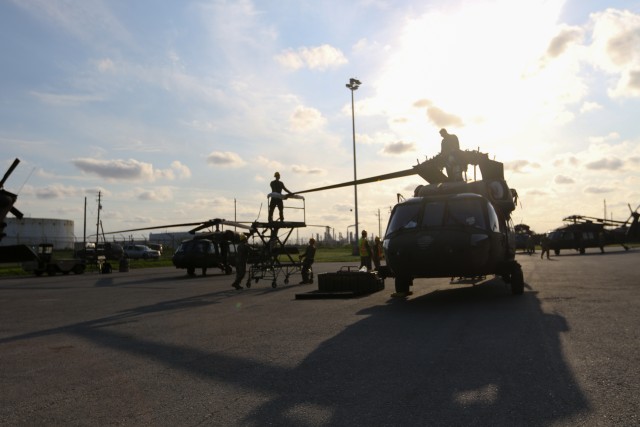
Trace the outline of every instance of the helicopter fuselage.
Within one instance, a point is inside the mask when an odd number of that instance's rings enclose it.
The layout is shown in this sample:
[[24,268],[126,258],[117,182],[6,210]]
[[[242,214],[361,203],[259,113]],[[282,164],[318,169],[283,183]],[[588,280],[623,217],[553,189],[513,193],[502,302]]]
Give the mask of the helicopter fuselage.
[[494,274],[505,275],[509,273],[515,254],[515,242],[510,220],[500,217],[489,200],[479,194],[463,193],[451,195],[415,197],[395,206],[390,219],[383,245],[387,262],[395,277],[407,280],[416,278],[453,277],[467,277]]

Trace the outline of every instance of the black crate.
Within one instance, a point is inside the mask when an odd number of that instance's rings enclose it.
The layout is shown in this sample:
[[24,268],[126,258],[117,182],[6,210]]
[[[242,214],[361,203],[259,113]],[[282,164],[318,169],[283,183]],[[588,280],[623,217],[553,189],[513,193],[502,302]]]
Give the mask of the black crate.
[[343,269],[334,273],[321,273],[317,275],[318,279],[318,290],[321,292],[343,292],[366,293],[372,293],[384,289],[384,280],[375,272],[366,272],[347,270]]

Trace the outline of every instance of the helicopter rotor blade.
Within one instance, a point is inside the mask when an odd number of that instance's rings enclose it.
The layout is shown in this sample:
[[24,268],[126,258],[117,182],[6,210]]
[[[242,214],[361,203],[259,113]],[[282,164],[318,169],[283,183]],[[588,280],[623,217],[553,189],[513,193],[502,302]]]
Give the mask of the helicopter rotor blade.
[[17,209],[18,208],[12,207],[11,207],[10,211],[16,218],[21,219],[23,218],[23,216],[22,212]]
[[381,175],[346,182],[312,189],[295,192],[295,194],[300,194],[326,190],[339,188],[381,181],[385,180],[398,178],[418,174],[417,170],[414,168],[405,170]]
[[106,232],[103,234],[116,234],[128,232],[141,231],[159,229],[167,228],[186,227],[197,225],[201,225],[202,221],[198,222],[188,223],[177,224],[173,224],[157,226],[146,227],[133,229],[122,230],[110,232]]
[[21,161],[17,158],[16,158],[5,174],[0,182],[0,188],[2,188],[5,182],[20,162]]

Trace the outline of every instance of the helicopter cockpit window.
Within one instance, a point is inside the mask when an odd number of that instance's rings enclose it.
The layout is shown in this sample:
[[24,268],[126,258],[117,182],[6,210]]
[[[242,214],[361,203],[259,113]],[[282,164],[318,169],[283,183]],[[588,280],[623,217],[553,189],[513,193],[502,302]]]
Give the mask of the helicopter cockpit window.
[[487,203],[487,210],[490,230],[494,232],[498,232],[500,231],[498,218],[495,210],[491,204]]
[[458,200],[452,200],[448,202],[448,212],[445,221],[445,225],[459,225],[468,226],[476,228],[487,229],[484,212],[479,199],[462,199]]
[[387,229],[387,235],[392,233],[401,229],[406,229],[415,228],[417,225],[419,209],[420,209],[420,204],[416,203],[410,203],[412,204],[399,205],[398,204],[394,210]]
[[425,204],[423,216],[422,221],[422,227],[435,227],[443,225],[442,224],[445,204],[442,202],[429,202]]

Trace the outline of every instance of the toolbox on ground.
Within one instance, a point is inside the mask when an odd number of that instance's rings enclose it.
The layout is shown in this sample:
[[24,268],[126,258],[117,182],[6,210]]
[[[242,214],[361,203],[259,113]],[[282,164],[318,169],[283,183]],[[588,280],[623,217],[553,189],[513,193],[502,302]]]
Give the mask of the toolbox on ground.
[[334,273],[322,273],[317,275],[318,281],[318,290],[321,292],[351,292],[359,294],[372,293],[384,289],[384,279],[379,276],[377,272],[365,271],[360,271],[355,267],[347,266]]

